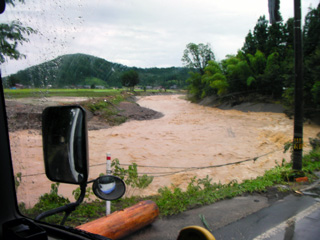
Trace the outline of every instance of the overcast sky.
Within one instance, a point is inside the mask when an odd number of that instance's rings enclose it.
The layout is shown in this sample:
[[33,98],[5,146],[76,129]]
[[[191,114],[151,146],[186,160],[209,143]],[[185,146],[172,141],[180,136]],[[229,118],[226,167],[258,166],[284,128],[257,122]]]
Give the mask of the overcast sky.
[[[18,49],[27,55],[27,59],[10,61],[2,65],[2,72],[4,76],[25,68],[47,61],[64,54],[75,53],[84,53],[103,58],[109,61],[123,64],[128,66],[145,67],[161,67],[182,66],[181,58],[188,43],[209,43],[215,55],[217,60],[223,60],[227,54],[236,54],[238,50],[242,48],[245,37],[254,27],[259,17],[265,15],[268,20],[268,0],[116,0],[74,0],[64,1],[25,0],[26,4],[19,4],[14,8],[8,6],[5,13],[0,16],[0,22],[7,22],[18,18],[22,23],[40,31],[37,35],[30,36],[30,41]],[[281,0],[280,11],[285,21],[294,15],[293,0]],[[301,0],[303,19],[310,6],[314,8],[319,4],[319,0]]]

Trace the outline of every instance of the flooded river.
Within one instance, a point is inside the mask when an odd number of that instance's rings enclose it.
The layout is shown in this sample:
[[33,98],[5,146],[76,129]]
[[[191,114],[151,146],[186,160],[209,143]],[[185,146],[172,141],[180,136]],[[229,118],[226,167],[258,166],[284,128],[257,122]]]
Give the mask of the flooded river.
[[[262,175],[264,171],[275,166],[276,162],[281,163],[282,159],[290,160],[290,154],[283,154],[283,147],[285,143],[292,140],[293,128],[293,121],[281,113],[262,113],[250,112],[246,113],[235,110],[222,110],[214,108],[196,105],[185,100],[179,95],[161,95],[144,97],[138,100],[139,105],[164,113],[163,117],[158,119],[142,121],[129,121],[119,126],[101,130],[89,131],[89,150],[90,172],[89,178],[93,179],[106,170],[104,165],[107,151],[111,153],[112,159],[118,158],[121,164],[127,164],[138,163],[138,173],[146,173],[154,177],[152,184],[145,190],[136,190],[133,194],[147,195],[156,194],[160,187],[172,185],[185,188],[192,177],[203,178],[208,175],[215,182],[227,183],[233,180],[241,181]],[[15,172],[22,172],[22,181],[18,189],[18,200],[25,202],[28,207],[34,205],[40,195],[49,191],[51,183],[45,178],[42,156],[42,147],[41,136],[32,130],[27,130],[10,133]],[[308,137],[315,137],[320,130],[320,126],[305,124],[304,129],[304,138],[307,143]],[[59,192],[71,198],[72,185],[64,185],[59,187]],[[243,163],[218,167],[214,166],[241,161],[251,159]],[[304,150],[308,150],[308,144]]]

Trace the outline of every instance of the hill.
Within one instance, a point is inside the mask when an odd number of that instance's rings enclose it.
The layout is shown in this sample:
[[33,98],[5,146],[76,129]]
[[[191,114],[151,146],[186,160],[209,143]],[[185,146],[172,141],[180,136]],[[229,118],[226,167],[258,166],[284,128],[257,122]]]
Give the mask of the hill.
[[12,86],[18,83],[23,85],[37,88],[40,87],[45,87],[50,85],[55,88],[70,87],[100,85],[107,87],[121,87],[120,77],[125,71],[134,70],[139,73],[140,81],[139,85],[144,86],[164,86],[168,88],[175,85],[179,87],[183,87],[187,84],[185,82],[188,77],[189,70],[185,68],[169,67],[171,68],[142,68],[130,67],[116,63],[113,63],[101,58],[96,57],[89,55],[79,53],[60,56],[52,60],[20,71],[12,75],[7,78],[7,85]]

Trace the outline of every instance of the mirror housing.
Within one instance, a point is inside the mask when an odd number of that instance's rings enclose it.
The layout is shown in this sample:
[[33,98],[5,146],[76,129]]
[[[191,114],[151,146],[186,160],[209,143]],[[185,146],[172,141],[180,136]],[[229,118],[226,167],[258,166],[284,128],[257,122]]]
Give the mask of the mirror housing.
[[126,187],[124,181],[118,177],[110,175],[106,175],[98,178],[93,182],[92,189],[94,193],[97,197],[101,199],[110,201],[119,199],[123,196],[126,190]]
[[46,175],[51,181],[65,183],[76,184],[80,185],[86,183],[88,178],[88,148],[87,131],[86,112],[81,106],[59,106],[57,107],[49,107],[44,110],[42,114],[42,126],[43,148]]

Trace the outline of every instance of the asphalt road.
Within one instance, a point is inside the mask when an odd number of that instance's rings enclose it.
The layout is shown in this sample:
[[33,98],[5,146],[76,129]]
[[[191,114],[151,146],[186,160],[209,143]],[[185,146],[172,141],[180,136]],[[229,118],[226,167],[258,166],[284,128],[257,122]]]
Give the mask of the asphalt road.
[[283,239],[287,240],[292,239],[320,239],[320,203],[319,201],[320,185],[318,184],[311,189],[306,190],[303,195],[295,194],[291,194],[281,199],[271,201],[266,197],[260,195],[239,197],[223,201],[207,206],[185,212],[176,216],[157,220],[151,225],[125,238],[125,240],[164,239],[176,239],[179,233],[180,229],[187,226],[194,225],[205,227],[200,217],[204,217],[207,223],[207,226],[217,240],[243,239],[247,240],[252,239],[256,240],[269,239]]
[[[231,224],[224,227],[214,232],[215,239],[241,239],[245,240],[252,239],[258,240],[267,239],[283,239],[287,240],[292,239],[320,239],[320,203],[315,201],[312,197],[303,196],[301,197],[291,195],[280,201],[279,201],[272,205]],[[307,225],[309,230],[305,231]]]

